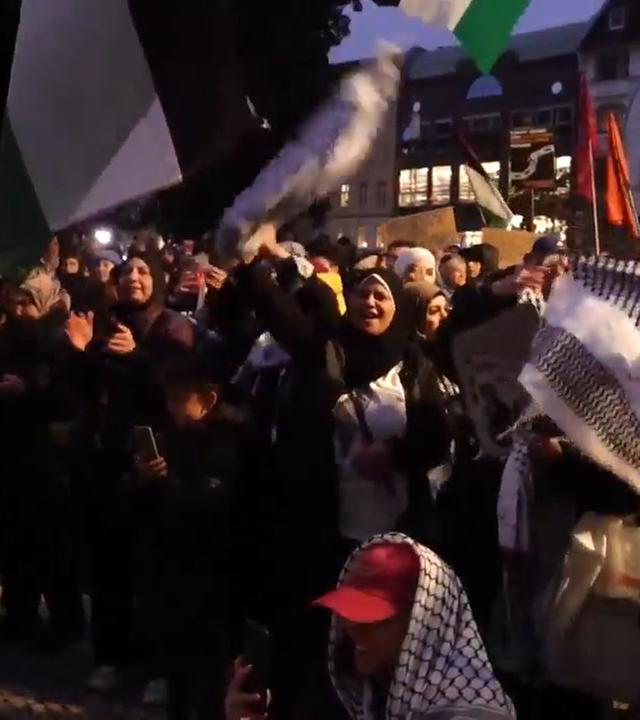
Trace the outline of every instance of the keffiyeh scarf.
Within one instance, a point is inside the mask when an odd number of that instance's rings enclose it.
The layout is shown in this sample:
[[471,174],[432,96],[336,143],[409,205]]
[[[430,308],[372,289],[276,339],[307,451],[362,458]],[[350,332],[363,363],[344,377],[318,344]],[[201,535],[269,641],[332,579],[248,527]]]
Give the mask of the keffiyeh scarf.
[[545,311],[545,322],[533,342],[531,359],[521,372],[520,381],[541,413],[551,418],[573,444],[592,460],[611,471],[640,495],[640,263],[619,261],[606,257],[573,259],[570,273],[556,280]]
[[[382,543],[409,544],[420,558],[420,575],[409,627],[389,690],[385,716],[386,720],[403,720],[428,718],[432,720],[453,720],[458,717],[467,720],[505,720],[516,717],[513,706],[496,679],[475,623],[467,597],[457,577],[437,555],[403,535],[393,533],[372,538],[364,547]],[[371,716],[371,708],[366,706],[368,682],[338,665],[338,650],[344,639],[340,624],[334,619],[330,635],[329,656],[329,669],[336,691],[353,720],[365,720]],[[340,582],[345,578],[356,553],[346,563]]]
[[[520,382],[532,398],[532,410],[529,416],[549,416],[562,431],[568,440],[593,461],[609,470],[640,495],[640,263],[620,261],[603,256],[591,258],[575,257],[571,260],[570,272],[556,280],[544,312],[544,320],[533,343],[531,355],[520,376]],[[504,472],[498,511],[501,547],[527,550],[526,493],[526,477],[532,473],[525,444],[517,442],[526,436],[527,426],[523,423],[514,443],[514,447]]]
[[[532,436],[530,423],[521,420],[513,437],[513,444],[503,471],[497,509],[498,519],[499,544],[502,549],[525,551],[529,549],[529,505],[531,498],[533,479],[528,447]],[[517,303],[533,305],[540,317],[541,327],[546,304],[542,294],[527,288],[520,292]],[[529,409],[528,417],[539,415],[537,409]]]

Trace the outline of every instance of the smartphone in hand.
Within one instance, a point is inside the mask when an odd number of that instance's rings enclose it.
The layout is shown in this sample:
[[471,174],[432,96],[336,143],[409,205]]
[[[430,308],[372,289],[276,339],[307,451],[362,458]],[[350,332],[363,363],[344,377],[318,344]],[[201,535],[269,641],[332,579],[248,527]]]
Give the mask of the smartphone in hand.
[[243,657],[244,662],[252,667],[252,671],[245,688],[243,690],[248,693],[260,694],[266,702],[272,663],[272,639],[270,631],[262,625],[252,620],[248,619],[245,624],[245,633]]
[[143,462],[148,463],[160,458],[160,455],[152,428],[147,426],[134,426],[133,433],[134,449],[135,453]]

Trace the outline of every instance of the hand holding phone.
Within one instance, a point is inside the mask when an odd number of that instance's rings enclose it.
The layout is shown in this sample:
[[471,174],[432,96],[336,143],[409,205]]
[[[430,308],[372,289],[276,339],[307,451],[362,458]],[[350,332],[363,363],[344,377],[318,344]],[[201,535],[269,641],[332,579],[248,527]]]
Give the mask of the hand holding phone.
[[225,697],[225,720],[266,720],[267,716],[266,709],[268,704],[260,693],[251,693],[245,688],[252,671],[252,667],[244,664],[243,659],[237,659],[234,665],[234,672]]
[[250,693],[258,693],[266,699],[266,692],[268,687],[271,670],[272,654],[272,641],[270,631],[262,625],[252,620],[247,620],[245,624],[245,635],[243,659],[247,665],[251,667],[251,671],[245,683],[244,690]]
[[167,478],[169,474],[169,469],[165,460],[159,453],[155,437],[151,428],[146,426],[135,426],[134,431],[135,463],[139,475],[144,479],[149,481],[160,480]]
[[137,458],[146,463],[160,459],[160,455],[152,428],[147,426],[135,426],[133,429],[133,434],[134,450]]

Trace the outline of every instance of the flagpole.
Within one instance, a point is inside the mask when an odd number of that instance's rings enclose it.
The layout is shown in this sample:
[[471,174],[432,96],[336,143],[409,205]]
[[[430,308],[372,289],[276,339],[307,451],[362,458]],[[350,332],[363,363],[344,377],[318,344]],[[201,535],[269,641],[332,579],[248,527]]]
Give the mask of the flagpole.
[[594,235],[595,243],[595,249],[596,255],[600,255],[600,238],[598,216],[598,210],[595,175],[595,167],[592,141],[590,138],[589,143],[589,157],[591,176],[591,182],[593,202],[592,204],[593,208]]
[[531,232],[535,232],[535,190],[532,186],[530,189],[530,200],[531,222]]

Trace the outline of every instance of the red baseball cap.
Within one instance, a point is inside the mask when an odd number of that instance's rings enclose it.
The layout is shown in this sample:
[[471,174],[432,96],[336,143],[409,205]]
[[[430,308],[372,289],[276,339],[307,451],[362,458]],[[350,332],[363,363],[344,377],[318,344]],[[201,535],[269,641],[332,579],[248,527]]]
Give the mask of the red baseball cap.
[[315,601],[314,606],[327,608],[348,621],[361,624],[368,624],[382,622],[410,609],[413,605],[420,572],[420,563],[418,555],[410,545],[402,544],[381,543],[367,548],[357,554],[341,586]]

